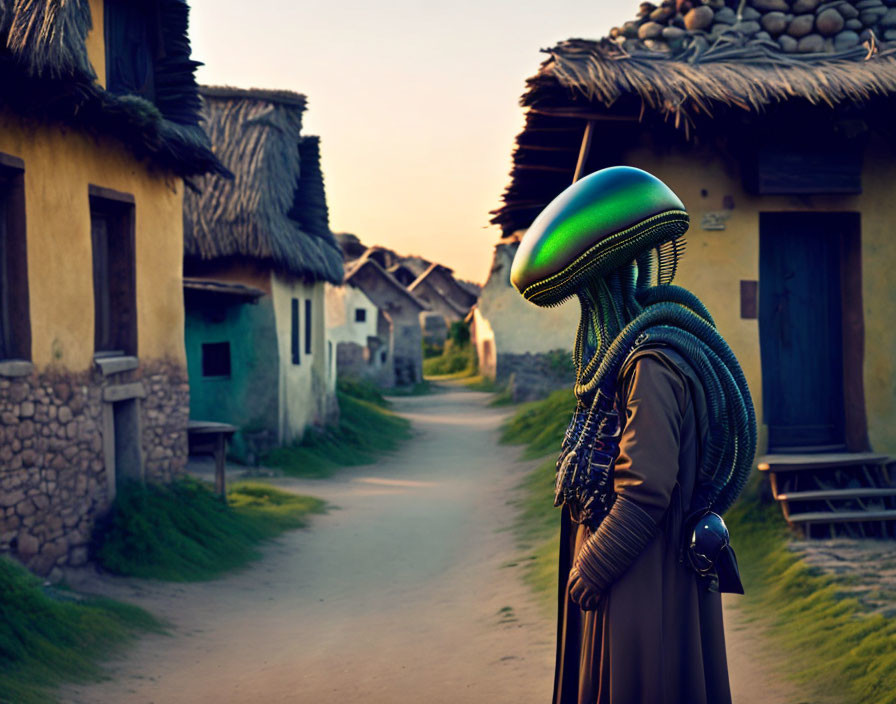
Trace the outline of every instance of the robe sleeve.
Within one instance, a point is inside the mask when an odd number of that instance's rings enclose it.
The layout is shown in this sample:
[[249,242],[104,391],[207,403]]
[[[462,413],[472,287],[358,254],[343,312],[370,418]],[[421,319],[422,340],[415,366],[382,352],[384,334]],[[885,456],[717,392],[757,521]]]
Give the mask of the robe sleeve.
[[620,389],[625,407],[625,418],[620,443],[620,449],[614,470],[614,489],[618,498],[624,497],[649,514],[655,523],[659,523],[669,505],[678,474],[678,462],[686,393],[685,380],[666,363],[653,354],[638,357],[620,382]]
[[634,562],[655,534],[657,525],[668,507],[677,478],[680,437],[685,389],[682,378],[655,355],[646,355],[638,358],[621,381],[620,389],[625,406],[625,422],[620,442],[620,452],[615,466],[614,485],[617,497],[608,515],[584,543],[574,566],[593,590],[602,593]]

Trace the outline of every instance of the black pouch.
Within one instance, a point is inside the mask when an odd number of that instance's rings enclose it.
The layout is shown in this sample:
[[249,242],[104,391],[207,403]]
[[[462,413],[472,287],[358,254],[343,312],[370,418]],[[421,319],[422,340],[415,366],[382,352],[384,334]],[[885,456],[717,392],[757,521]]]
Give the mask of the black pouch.
[[682,553],[683,559],[701,578],[707,589],[718,592],[744,594],[735,553],[729,542],[729,532],[721,516],[707,509],[702,509],[691,514],[684,523]]

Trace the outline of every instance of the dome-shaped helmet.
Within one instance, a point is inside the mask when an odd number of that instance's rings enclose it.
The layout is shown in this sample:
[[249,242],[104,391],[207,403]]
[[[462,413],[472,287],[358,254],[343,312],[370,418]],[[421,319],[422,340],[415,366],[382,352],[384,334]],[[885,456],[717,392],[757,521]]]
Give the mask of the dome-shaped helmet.
[[641,254],[678,238],[686,232],[689,222],[683,203],[661,180],[644,171],[633,167],[619,166],[597,171],[581,179],[563,191],[539,214],[522,239],[511,268],[511,282],[526,299],[540,306],[557,305],[593,281],[599,280],[615,269],[633,261]]

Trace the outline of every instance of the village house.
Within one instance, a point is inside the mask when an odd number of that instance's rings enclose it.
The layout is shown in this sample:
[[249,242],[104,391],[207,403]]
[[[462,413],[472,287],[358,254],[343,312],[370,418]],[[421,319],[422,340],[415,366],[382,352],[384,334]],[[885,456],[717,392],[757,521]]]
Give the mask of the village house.
[[386,315],[364,292],[356,283],[347,281],[339,287],[327,283],[325,296],[327,332],[328,338],[335,345],[337,376],[369,380],[385,389],[394,385],[395,374],[391,356],[391,337],[392,323]]
[[[551,49],[522,99],[527,119],[517,141],[510,183],[493,218],[504,232],[474,318],[482,369],[492,348],[492,374],[504,379],[528,353],[531,366],[550,348],[569,349],[578,311],[575,301],[555,310],[538,310],[524,302],[509,285],[509,265],[521,235],[545,204],[580,176],[617,163],[638,166],[660,177],[682,198],[691,216],[688,251],[675,278],[705,302],[741,362],[757,407],[761,431],[760,468],[777,475],[776,493],[789,484],[792,501],[781,501],[790,522],[812,524],[823,511],[836,511],[842,524],[857,519],[862,510],[886,520],[896,516],[893,492],[883,470],[896,448],[896,316],[890,270],[896,262],[892,223],[896,214],[892,185],[896,176],[893,115],[896,90],[896,9],[876,0],[827,2],[713,2],[642,4],[639,16],[598,41],[568,40]],[[808,494],[797,475],[814,478]],[[852,496],[842,493],[854,480]]]
[[408,290],[429,306],[431,310],[442,315],[448,324],[465,319],[476,300],[476,296],[457,282],[451,269],[442,265],[433,263],[408,286]]
[[188,6],[179,0],[166,0],[138,5],[117,0],[81,2],[0,3],[0,281],[0,551],[12,553],[39,574],[52,574],[55,566],[84,564],[93,525],[125,480],[168,481],[182,471],[187,459],[188,389],[183,329],[184,313],[181,291],[183,178],[226,172],[209,149],[208,138],[200,126],[199,101],[187,34]]
[[[346,264],[345,285],[358,289],[378,310],[376,320],[376,341],[370,340],[365,348],[359,350],[355,342],[345,342],[340,346],[341,370],[350,376],[374,376],[382,386],[410,386],[422,381],[422,334],[421,316],[428,308],[380,265],[376,258],[365,255]],[[376,371],[362,373],[363,365],[372,365]]]
[[274,446],[299,441],[309,424],[321,426],[336,419],[336,351],[325,330],[325,283],[340,284],[343,277],[342,254],[330,231],[317,138],[300,135],[306,97],[287,91],[202,87],[203,115],[216,154],[235,176],[232,180],[210,175],[197,181],[197,192],[188,194],[184,202],[184,261],[187,353],[191,395],[190,411],[193,418],[228,423],[239,428],[231,450],[243,459],[255,460]]

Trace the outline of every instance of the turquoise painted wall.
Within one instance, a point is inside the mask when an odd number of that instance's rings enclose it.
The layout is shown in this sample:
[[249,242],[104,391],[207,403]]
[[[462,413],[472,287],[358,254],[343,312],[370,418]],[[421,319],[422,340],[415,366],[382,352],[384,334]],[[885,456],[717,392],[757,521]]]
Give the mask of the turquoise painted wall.
[[[259,449],[276,444],[278,429],[278,349],[273,305],[270,298],[264,297],[256,303],[239,302],[233,298],[188,290],[185,296],[185,335],[190,391],[190,419],[231,423],[241,429],[231,442],[230,455],[242,461],[252,461]],[[202,344],[228,342],[230,346],[231,373],[229,377],[204,377],[202,371]]]

